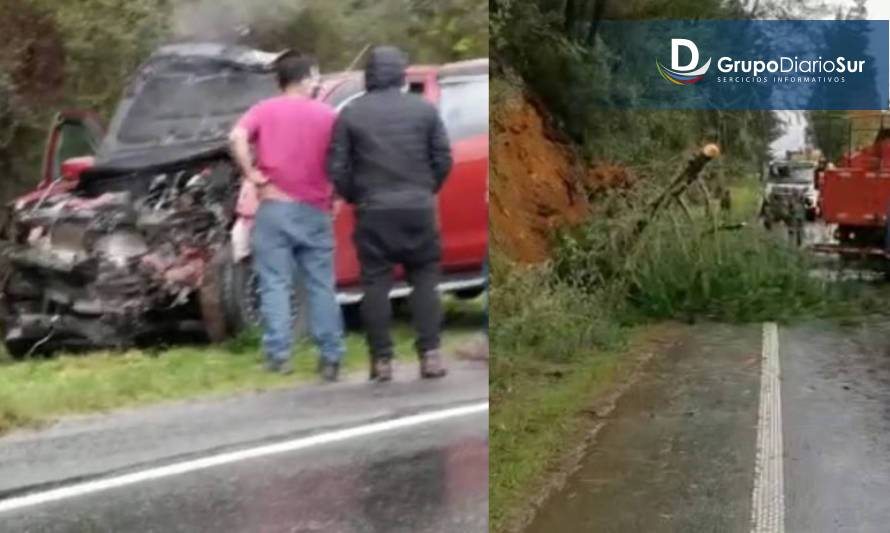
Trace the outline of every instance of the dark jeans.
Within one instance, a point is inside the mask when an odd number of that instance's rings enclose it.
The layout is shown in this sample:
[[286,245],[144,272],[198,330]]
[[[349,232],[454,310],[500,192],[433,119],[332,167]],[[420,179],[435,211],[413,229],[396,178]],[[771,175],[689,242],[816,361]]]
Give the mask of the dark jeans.
[[439,348],[442,317],[440,298],[437,290],[440,274],[441,247],[435,211],[431,209],[377,209],[358,213],[354,240],[360,263],[364,294],[361,311],[371,358],[393,357],[393,344],[389,330],[392,313],[389,295],[393,282],[393,270],[396,265],[402,265],[412,290],[410,299],[413,323],[417,334],[415,347],[419,355]]

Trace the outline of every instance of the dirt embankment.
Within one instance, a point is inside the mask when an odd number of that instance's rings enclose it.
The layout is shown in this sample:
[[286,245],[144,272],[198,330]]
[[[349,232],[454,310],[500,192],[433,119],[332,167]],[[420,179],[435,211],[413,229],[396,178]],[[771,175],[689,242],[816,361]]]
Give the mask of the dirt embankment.
[[490,224],[492,243],[512,260],[528,263],[540,262],[548,258],[551,236],[557,228],[578,223],[586,217],[590,209],[589,198],[602,188],[622,187],[633,179],[623,167],[603,163],[588,167],[572,146],[550,125],[541,107],[524,97],[516,97],[493,108],[492,121],[494,136],[491,151],[492,160]]

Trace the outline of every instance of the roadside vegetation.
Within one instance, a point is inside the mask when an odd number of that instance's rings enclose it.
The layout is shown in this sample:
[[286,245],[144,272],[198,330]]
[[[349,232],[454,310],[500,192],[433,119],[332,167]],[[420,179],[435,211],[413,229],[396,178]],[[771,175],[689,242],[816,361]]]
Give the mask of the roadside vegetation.
[[[294,349],[295,376],[272,375],[263,369],[259,333],[253,332],[218,346],[197,345],[144,350],[130,350],[123,354],[110,352],[70,355],[16,362],[0,356],[0,434],[16,428],[41,425],[65,415],[90,413],[176,400],[291,387],[316,381],[316,350],[306,340]],[[446,328],[443,338],[446,351],[452,351],[479,334],[484,320],[484,306],[481,298],[472,301],[446,300]],[[352,330],[347,336],[347,353],[343,362],[343,379],[365,380],[368,362],[363,333]],[[397,356],[407,364],[415,364],[413,334],[406,317],[400,316],[394,334]]]
[[[495,0],[492,4],[493,87],[492,218],[508,217],[517,224],[492,227],[494,265],[491,298],[491,530],[496,532],[513,531],[574,447],[596,423],[588,412],[595,401],[628,377],[628,368],[651,336],[669,337],[685,323],[700,321],[752,322],[766,320],[790,321],[811,317],[847,317],[883,309],[880,296],[859,287],[812,275],[815,261],[775,232],[767,232],[758,222],[761,184],[757,177],[782,126],[774,113],[759,111],[608,111],[610,102],[635,95],[634,87],[609,85],[611,45],[595,32],[597,17],[628,20],[651,18],[806,18],[825,8],[814,2],[739,2],[708,1],[648,2]],[[719,144],[723,155],[708,165],[694,186],[653,216],[648,207],[704,143]],[[541,137],[536,143],[553,147],[535,152],[533,139],[512,152],[498,141],[499,134],[517,147],[516,131],[527,123],[516,119],[516,102],[525,99],[547,124],[542,133],[528,126],[520,131]],[[526,264],[531,256],[514,247],[529,240],[509,239],[500,232],[549,233],[546,260]],[[550,180],[574,202],[550,202],[541,183]],[[520,206],[506,191],[522,188],[524,180],[532,184],[529,203]],[[545,221],[518,229],[522,210]],[[548,177],[545,165],[532,168],[524,178],[516,169],[539,162],[537,158],[553,169]],[[575,164],[553,165],[561,153]],[[649,225],[638,232],[641,219]]]

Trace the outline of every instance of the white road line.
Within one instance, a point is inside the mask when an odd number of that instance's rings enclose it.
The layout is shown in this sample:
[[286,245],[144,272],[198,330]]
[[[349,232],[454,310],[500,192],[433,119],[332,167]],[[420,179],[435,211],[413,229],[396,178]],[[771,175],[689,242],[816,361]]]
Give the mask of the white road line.
[[56,501],[63,500],[147,481],[155,480],[260,457],[306,449],[323,445],[436,422],[454,418],[487,412],[489,408],[488,401],[469,405],[418,414],[324,433],[232,452],[227,452],[117,476],[69,485],[45,491],[28,494],[0,501],[0,513],[16,510]]
[[778,329],[777,324],[772,322],[763,324],[763,338],[761,371],[761,382],[754,486],[752,498],[752,533],[784,533],[783,447],[782,436],[780,375]]

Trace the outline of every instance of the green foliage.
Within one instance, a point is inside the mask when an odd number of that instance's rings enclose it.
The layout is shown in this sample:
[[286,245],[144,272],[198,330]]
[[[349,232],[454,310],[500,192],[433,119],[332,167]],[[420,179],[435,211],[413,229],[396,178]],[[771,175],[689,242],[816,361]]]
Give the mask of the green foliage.
[[646,197],[608,199],[587,223],[559,234],[554,255],[554,270],[558,280],[571,280],[577,290],[576,299],[602,302],[602,294],[609,295],[611,314],[612,320],[621,324],[654,319],[712,320],[730,322],[787,321],[808,317],[839,317],[883,310],[869,293],[858,286],[812,275],[817,266],[804,250],[791,245],[788,240],[762,228],[756,219],[757,211],[756,183],[750,181],[746,187],[733,187],[733,212],[715,212],[709,217],[703,207],[693,205],[687,213],[675,206],[665,209],[652,219],[641,235],[636,234],[636,223],[645,214]]
[[387,0],[376,2],[331,2],[327,0],[307,0],[303,2],[275,0],[259,13],[256,6],[235,2],[233,8],[242,11],[237,18],[249,21],[250,34],[242,39],[246,43],[266,49],[292,48],[316,55],[325,70],[337,70],[345,68],[366,45],[394,44],[406,50],[414,63],[436,63],[468,58],[488,56],[488,29],[487,4],[479,0]]
[[489,478],[490,482],[490,532],[514,531],[510,527],[514,510],[527,510],[527,498],[537,487],[542,475],[560,468],[558,461],[560,454],[567,451],[567,443],[583,442],[590,428],[591,400],[596,392],[612,381],[626,377],[623,365],[628,359],[617,352],[587,352],[586,357],[567,363],[557,364],[532,358],[507,357],[493,346],[490,392],[493,407],[489,420],[490,452]]
[[636,256],[627,272],[628,299],[631,306],[646,316],[654,318],[700,318],[733,322],[750,322],[766,320],[783,320],[819,314],[829,301],[826,283],[809,276],[810,263],[804,255],[758,227],[708,234],[697,224],[658,224],[641,245],[644,250]]
[[806,138],[809,143],[821,150],[829,161],[837,161],[848,148],[850,129],[850,119],[847,112],[834,110],[812,110],[806,112],[807,118]]
[[583,292],[571,283],[559,279],[549,266],[519,267],[508,262],[495,252],[492,257],[490,307],[490,394],[494,407],[491,417],[491,519],[492,531],[503,531],[513,506],[520,505],[529,483],[535,480],[551,461],[552,451],[574,437],[579,422],[571,415],[581,406],[588,406],[591,391],[602,384],[615,370],[619,356],[601,349],[618,346],[623,340],[624,332],[613,320],[612,307],[606,294],[597,299],[583,297]]
[[141,0],[122,2],[118,0],[86,0],[60,2],[53,0],[34,0],[52,13],[63,39],[66,57],[65,78],[65,91],[57,105],[74,106],[96,110],[106,116],[112,109],[129,75],[167,35],[169,3],[165,0]]
[[[633,111],[642,89],[642,84],[613,83],[611,74],[620,60],[621,43],[609,41],[615,36],[599,36],[592,47],[580,36],[587,31],[566,30],[563,2],[538,2],[515,0],[496,0],[492,5],[492,52],[501,72],[511,69],[518,72],[526,85],[545,105],[559,127],[585,149],[590,158],[630,164],[669,157],[704,140],[718,142],[732,164],[752,170],[767,158],[770,144],[779,134],[779,122],[773,113],[766,111],[670,110],[660,111]],[[722,18],[735,16],[741,6],[729,6],[715,0],[706,2],[696,1],[686,2],[657,2],[607,3],[607,14],[614,18],[628,19],[649,18]],[[591,2],[579,2],[579,13],[591,13]]]
[[510,353],[509,357],[526,356],[544,361],[565,362],[584,355],[593,347],[610,346],[618,337],[618,330],[610,316],[611,310],[604,293],[601,298],[578,298],[582,291],[570,282],[558,279],[548,267],[521,268],[512,266],[496,257],[493,263],[491,283],[491,342],[493,355]]
[[62,40],[52,14],[39,5],[23,0],[2,0],[0,4],[0,100],[0,174],[3,178],[0,188],[0,202],[28,186],[25,175],[37,162],[48,116],[44,110],[48,104],[62,93],[64,58]]

